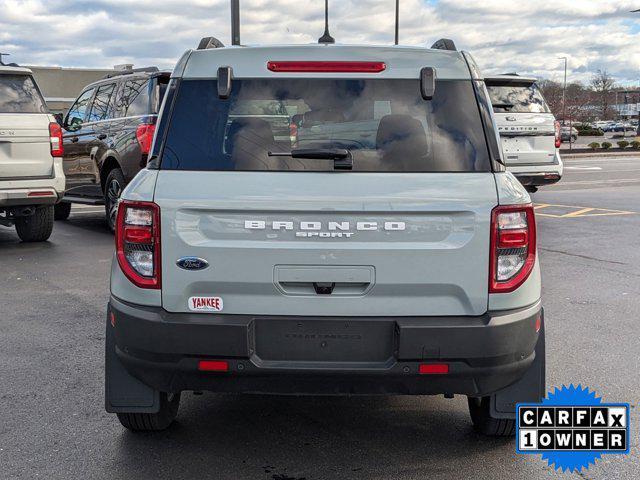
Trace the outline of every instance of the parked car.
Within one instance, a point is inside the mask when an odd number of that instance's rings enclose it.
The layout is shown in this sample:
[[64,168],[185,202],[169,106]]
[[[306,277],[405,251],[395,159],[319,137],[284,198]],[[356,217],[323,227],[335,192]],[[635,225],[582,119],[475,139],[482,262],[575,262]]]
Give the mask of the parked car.
[[[528,192],[504,166],[489,99],[480,72],[469,54],[456,51],[452,41],[439,41],[440,49],[333,45],[209,48],[186,52],[174,69],[160,117],[150,163],[122,193],[116,224],[116,248],[106,326],[106,406],[128,430],[162,430],[177,416],[182,391],[249,392],[297,394],[459,394],[468,396],[471,418],[477,430],[489,435],[513,435],[516,402],[539,401],[544,394],[544,325],[534,212]],[[286,109],[320,125],[326,134],[299,146],[296,138],[277,139],[271,124],[258,114],[237,118],[236,111],[250,112],[252,103],[278,99]]]
[[72,203],[99,205],[104,204],[107,223],[110,229],[114,230],[118,199],[123,189],[146,163],[155,130],[157,115],[170,75],[153,67],[142,69],[129,69],[109,76],[85,87],[67,113],[63,120],[65,153],[64,158],[64,170],[66,177],[66,192],[62,203],[56,206],[55,218],[62,221],[69,216]]
[[574,142],[577,140],[579,132],[578,131],[575,127],[570,127],[567,125],[562,125],[561,128],[561,141],[564,142]]
[[16,66],[7,66],[0,63],[0,225],[14,227],[20,239],[26,242],[45,241],[51,236],[54,220],[54,205],[63,195],[65,182],[62,164],[63,145],[61,128],[50,113],[30,70]]
[[514,74],[492,76],[485,79],[493,107],[501,139],[507,170],[513,173],[529,191],[535,192],[539,186],[556,183],[562,178],[563,164],[558,150],[561,144],[560,124],[556,122],[534,78],[527,78]]

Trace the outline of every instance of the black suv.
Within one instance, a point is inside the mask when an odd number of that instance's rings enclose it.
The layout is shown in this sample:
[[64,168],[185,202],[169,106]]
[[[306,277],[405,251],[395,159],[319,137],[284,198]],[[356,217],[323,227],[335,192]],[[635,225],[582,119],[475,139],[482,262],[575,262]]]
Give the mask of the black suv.
[[64,171],[66,178],[66,191],[62,202],[56,206],[55,219],[62,220],[68,218],[72,203],[96,205],[104,204],[109,229],[114,230],[117,201],[123,188],[146,164],[154,133],[157,116],[171,72],[161,72],[155,67],[142,69],[130,69],[115,73],[85,87],[64,118],[63,122],[64,136]]

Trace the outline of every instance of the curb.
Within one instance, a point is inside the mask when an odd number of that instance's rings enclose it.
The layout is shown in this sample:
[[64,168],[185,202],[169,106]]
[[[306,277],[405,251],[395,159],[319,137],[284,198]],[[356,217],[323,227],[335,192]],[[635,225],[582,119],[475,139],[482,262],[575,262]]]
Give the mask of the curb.
[[593,157],[613,157],[617,156],[622,157],[640,157],[640,150],[630,151],[625,152],[625,151],[616,150],[602,151],[602,150],[595,152],[591,150],[577,150],[575,149],[571,151],[567,150],[566,151],[560,150],[561,158],[570,158]]

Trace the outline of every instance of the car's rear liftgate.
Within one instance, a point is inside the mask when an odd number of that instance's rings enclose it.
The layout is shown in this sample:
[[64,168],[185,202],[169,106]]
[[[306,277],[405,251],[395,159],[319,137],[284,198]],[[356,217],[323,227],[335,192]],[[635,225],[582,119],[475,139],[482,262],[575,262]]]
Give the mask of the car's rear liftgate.
[[[430,174],[258,172],[200,172],[195,180],[191,172],[160,171],[154,200],[161,208],[162,244],[163,309],[175,313],[194,312],[193,298],[219,297],[222,308],[216,315],[230,314],[249,317],[247,352],[257,365],[267,368],[289,367],[390,368],[398,353],[398,324],[390,317],[479,316],[487,312],[490,212],[497,202],[492,173]],[[199,270],[185,268],[175,263],[186,256],[205,260],[209,266]],[[201,322],[215,321],[213,313],[201,312]]]

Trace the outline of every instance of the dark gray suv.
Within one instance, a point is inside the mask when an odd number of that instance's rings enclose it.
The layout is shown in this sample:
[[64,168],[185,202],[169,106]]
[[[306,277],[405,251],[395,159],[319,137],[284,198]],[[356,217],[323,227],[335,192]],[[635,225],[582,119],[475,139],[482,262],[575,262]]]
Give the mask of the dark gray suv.
[[117,201],[123,188],[146,164],[155,129],[157,114],[171,73],[158,71],[155,67],[142,69],[130,69],[110,75],[85,87],[64,118],[63,123],[65,152],[63,165],[66,178],[66,191],[62,202],[56,206],[55,219],[62,220],[68,218],[72,203],[96,205],[104,204],[109,229],[114,230]]

